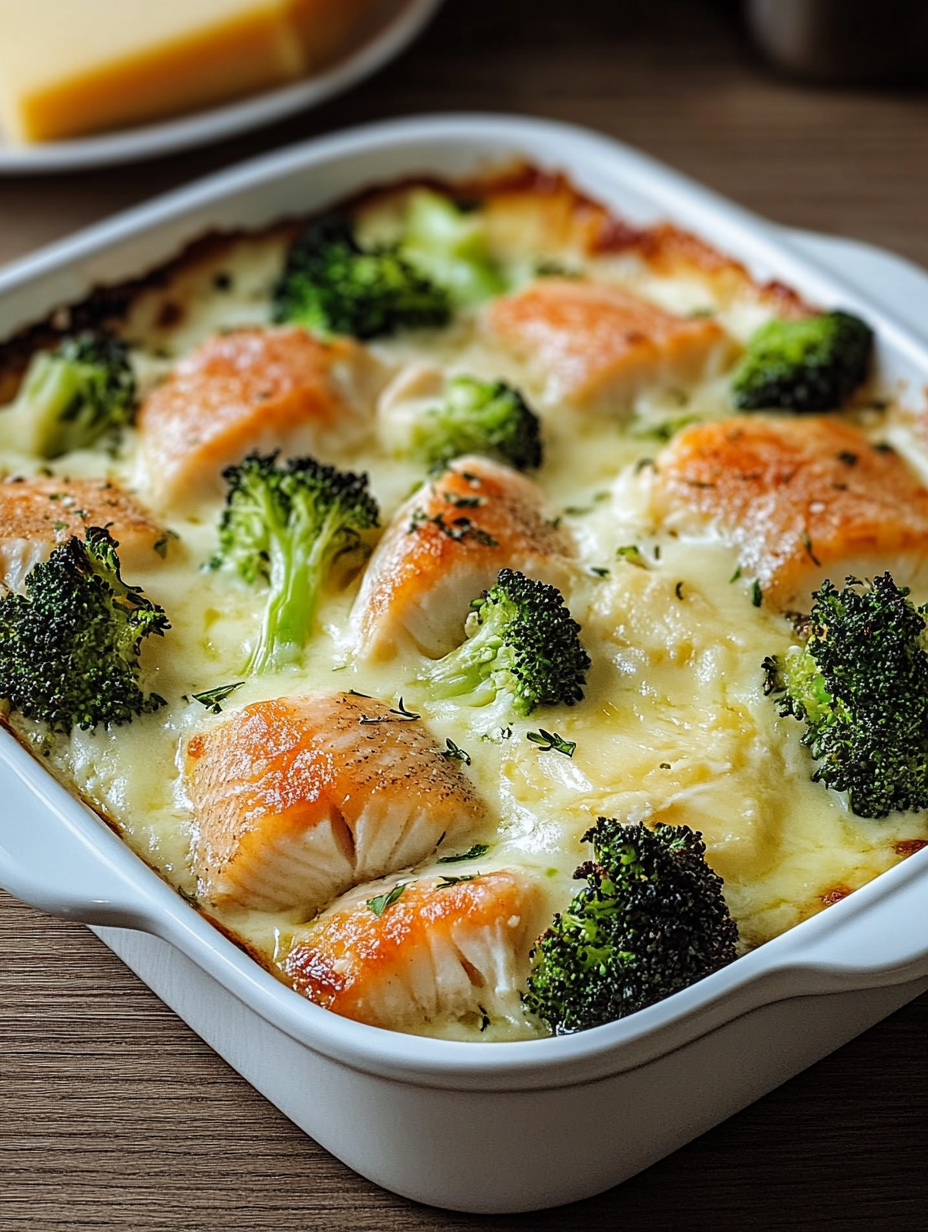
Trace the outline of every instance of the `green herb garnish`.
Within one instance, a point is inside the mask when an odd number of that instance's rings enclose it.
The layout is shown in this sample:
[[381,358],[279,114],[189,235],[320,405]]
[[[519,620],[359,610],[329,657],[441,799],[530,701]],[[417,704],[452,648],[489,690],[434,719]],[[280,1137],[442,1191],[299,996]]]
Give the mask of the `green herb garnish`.
[[538,746],[540,751],[556,751],[571,758],[576,748],[576,742],[566,740],[556,733],[549,732],[540,728],[538,732],[527,732],[527,739]]
[[370,909],[377,917],[381,917],[386,910],[398,901],[406,887],[410,883],[398,883],[388,892],[373,898],[367,901],[367,905]]
[[616,548],[616,558],[625,560],[628,563],[643,568],[648,568],[648,563],[638,547],[634,545],[628,545]]
[[173,540],[177,541],[180,537],[177,533],[171,530],[166,530],[161,536],[153,545],[154,550],[163,560],[166,556],[169,542]]
[[446,737],[446,742],[447,748],[441,752],[446,759],[459,761],[468,766],[471,765],[472,760],[470,755],[463,749],[458,746],[452,739]]
[[440,858],[437,863],[449,863],[464,862],[473,859],[479,858],[487,853],[490,849],[489,845],[477,843],[465,852],[450,856]]
[[227,685],[221,686],[191,695],[192,700],[198,701],[214,714],[219,714],[222,710],[222,704],[231,694],[246,682],[239,681]]

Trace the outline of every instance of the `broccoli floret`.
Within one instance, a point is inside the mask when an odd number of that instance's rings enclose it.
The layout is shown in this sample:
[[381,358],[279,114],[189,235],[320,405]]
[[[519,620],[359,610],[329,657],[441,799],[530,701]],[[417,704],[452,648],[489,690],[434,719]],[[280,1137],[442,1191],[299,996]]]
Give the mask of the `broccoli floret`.
[[756,331],[749,341],[746,352],[733,373],[732,384],[735,406],[745,410],[780,408],[803,412],[827,411],[840,408],[868,376],[874,334],[865,322],[847,312],[835,311],[817,316],[792,320],[772,320]]
[[311,222],[296,239],[288,254],[285,270],[273,293],[273,317],[276,322],[295,323],[322,334],[348,334],[360,339],[388,336],[404,329],[444,326],[451,317],[451,303],[448,292],[414,267],[393,245],[365,251],[358,244],[350,217],[334,212]]
[[493,458],[522,471],[539,467],[542,461],[542,447],[539,420],[516,389],[502,381],[481,381],[464,375],[450,380],[444,404],[419,415],[412,424],[410,452],[435,470],[442,470],[454,457],[474,453]]
[[89,527],[83,541],[74,537],[55,548],[48,560],[35,566],[25,578],[25,593],[10,593],[0,600],[0,694],[14,711],[48,725],[49,730],[69,734],[74,726],[89,730],[100,724],[119,725],[164,706],[166,700],[154,693],[145,694],[138,685],[141,641],[151,634],[161,635],[170,627],[163,609],[121,579],[116,542],[105,528]]
[[881,818],[893,811],[928,809],[928,663],[926,625],[928,605],[917,607],[908,600],[908,590],[897,586],[888,572],[866,584],[849,577],[841,592],[827,579],[814,595],[806,646],[790,648],[783,661],[772,655],[765,660],[766,692],[777,696],[781,715],[791,715],[807,724],[802,740],[818,763],[811,778],[837,791],[847,791],[851,810],[862,817]]
[[367,489],[368,478],[321,464],[310,457],[290,458],[283,467],[276,464],[277,454],[250,454],[241,465],[228,467],[223,473],[229,484],[227,503],[220,522],[219,548],[210,565],[231,567],[250,585],[262,579],[270,584],[261,632],[247,669],[254,672],[272,671],[299,661],[313,621],[320,590],[337,556],[363,547],[359,532],[379,525],[378,505]]
[[136,383],[125,342],[108,332],[100,330],[85,332],[65,338],[54,351],[37,352],[32,359],[15,402],[0,418],[4,439],[42,457],[53,458],[77,449],[90,447],[106,436],[114,437],[118,430],[133,421],[137,407]]
[[707,865],[701,835],[685,826],[658,824],[651,830],[642,824],[628,825],[601,817],[583,839],[593,844],[593,860],[579,867],[573,876],[589,883],[573,899],[567,911],[558,914],[536,945],[524,1004],[556,1034],[566,1034],[616,1020],[663,999],[725,966],[736,957],[738,932],[724,899],[722,879]]
[[456,306],[474,305],[506,290],[505,279],[489,251],[479,210],[462,210],[448,197],[427,189],[420,189],[410,194],[399,252],[418,269],[447,291]]
[[527,716],[538,707],[581,702],[590,658],[578,639],[580,626],[573,620],[560,592],[554,587],[504,567],[499,573],[495,586],[473,602],[465,627],[467,641],[431,666],[425,678],[436,695],[443,697],[465,697],[471,706],[488,706],[495,702],[500,715],[513,714]]
[[395,242],[366,248],[360,245],[352,218],[337,211],[311,221],[291,246],[283,275],[274,291],[274,320],[299,324],[322,334],[347,334],[363,339],[389,336],[405,329],[439,327],[448,323],[454,307],[472,305],[505,289],[504,279],[489,253],[480,216],[457,207],[449,198],[424,188],[410,194],[400,235]]

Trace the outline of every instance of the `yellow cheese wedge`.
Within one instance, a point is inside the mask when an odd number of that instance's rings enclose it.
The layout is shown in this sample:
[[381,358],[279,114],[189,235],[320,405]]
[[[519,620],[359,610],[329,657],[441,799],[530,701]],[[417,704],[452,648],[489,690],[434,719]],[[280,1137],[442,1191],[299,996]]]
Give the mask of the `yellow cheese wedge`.
[[[149,120],[242,95],[297,77],[305,70],[307,59],[299,34],[308,0],[301,0],[298,23],[295,0],[0,0],[0,118],[9,137],[19,141],[53,140]],[[349,12],[358,0],[343,0]]]
[[361,28],[374,9],[380,5],[381,0],[291,0],[291,9],[296,31],[305,55],[308,69],[314,70],[330,61],[342,50],[352,33]]

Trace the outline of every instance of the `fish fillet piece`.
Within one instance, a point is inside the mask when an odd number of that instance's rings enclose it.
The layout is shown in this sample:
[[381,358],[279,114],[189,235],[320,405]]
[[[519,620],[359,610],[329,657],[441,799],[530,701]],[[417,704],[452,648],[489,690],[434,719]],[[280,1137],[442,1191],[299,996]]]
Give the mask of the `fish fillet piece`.
[[530,285],[521,292],[494,300],[486,312],[485,327],[496,341],[528,363],[536,378],[544,382],[546,403],[566,402],[605,411],[623,410],[643,387],[687,384],[720,371],[734,355],[734,345],[716,321],[678,317],[618,287],[579,279],[546,278]]
[[570,583],[573,547],[568,535],[547,516],[540,488],[513,469],[474,455],[456,459],[441,476],[415,493],[397,512],[367,566],[352,617],[359,657],[389,660],[411,642],[428,657],[441,657],[464,639],[464,624],[471,601],[495,583],[500,568],[510,567],[565,590]]
[[253,704],[231,714],[213,728],[192,738],[187,747],[186,783],[197,829],[193,860],[202,895],[214,904],[269,912],[296,909],[312,914],[348,887],[414,864],[433,850],[443,834],[457,837],[485,819],[485,807],[455,763],[445,757],[422,722],[406,719],[382,702],[353,696],[306,694]]
[[160,505],[188,506],[222,492],[221,470],[252,452],[282,448],[290,455],[309,453],[325,455],[354,445],[371,427],[375,395],[385,379],[382,366],[365,347],[351,339],[320,340],[298,327],[246,328],[211,336],[178,363],[166,380],[146,397],[138,415],[141,449],[151,485]]
[[391,883],[364,887],[345,896],[301,932],[281,965],[284,975],[294,988],[314,1002],[345,1017],[388,1029],[415,1030],[437,1022],[502,1017],[517,1019],[521,1016],[519,992],[528,973],[530,948],[542,922],[537,918],[540,896],[534,883],[522,872],[502,870],[447,884],[448,879],[430,876],[407,883],[395,901],[375,912],[390,896]]
[[165,533],[123,489],[106,479],[82,479],[68,480],[55,477],[15,478],[0,480],[0,583],[14,590],[20,590],[25,577],[35,565],[48,558],[55,546],[74,536],[83,539],[87,526],[107,527],[119,545],[118,554],[124,571],[155,564],[155,544],[164,542]]
[[923,590],[928,583],[928,491],[901,456],[886,445],[874,445],[860,429],[833,417],[807,415],[788,418],[747,417],[694,426],[681,432],[657,458],[656,498],[665,518],[682,509],[712,520],[739,549],[739,565],[746,576],[758,578],[765,600],[782,610],[808,610],[810,595],[827,576],[838,584],[849,574],[864,577],[889,569],[899,583]]

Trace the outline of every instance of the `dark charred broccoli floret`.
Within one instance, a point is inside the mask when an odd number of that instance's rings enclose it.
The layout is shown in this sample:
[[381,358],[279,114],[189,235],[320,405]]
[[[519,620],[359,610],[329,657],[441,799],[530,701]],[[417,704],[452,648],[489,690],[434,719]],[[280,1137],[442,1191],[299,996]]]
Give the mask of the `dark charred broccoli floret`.
[[814,593],[806,646],[790,648],[783,660],[769,656],[764,662],[767,692],[778,698],[781,715],[791,715],[807,724],[802,740],[818,763],[811,778],[839,791],[847,791],[851,810],[862,817],[880,818],[895,810],[928,810],[928,662],[926,628],[928,605],[917,607],[908,600],[908,590],[897,586],[888,572],[866,584],[850,578],[841,592],[828,580]]
[[345,334],[364,339],[387,336],[405,329],[444,326],[451,317],[450,294],[411,264],[393,245],[366,251],[359,246],[350,217],[334,212],[311,222],[296,239],[289,252],[283,274],[274,291],[273,313],[275,321],[294,323],[323,334]]
[[230,566],[250,585],[261,579],[270,583],[261,632],[248,666],[254,672],[271,671],[299,661],[313,621],[319,594],[335,558],[362,547],[360,532],[379,525],[378,505],[367,489],[367,476],[343,472],[307,457],[289,459],[284,466],[276,465],[277,453],[265,456],[254,454],[223,472],[230,486],[219,530],[219,548],[211,563],[212,567]]
[[539,421],[517,390],[502,381],[481,381],[464,375],[450,380],[444,405],[430,409],[417,418],[412,428],[411,452],[435,470],[440,470],[455,457],[473,453],[495,459],[522,471],[538,468],[543,460]]
[[838,410],[867,378],[873,342],[873,333],[865,322],[847,312],[835,311],[816,316],[791,320],[774,319],[758,329],[750,339],[746,352],[732,375],[732,389],[736,406],[745,410],[780,408],[803,412]]
[[0,694],[14,711],[48,725],[51,731],[68,733],[76,726],[88,730],[100,724],[119,726],[166,703],[157,693],[143,693],[138,684],[140,648],[144,638],[170,628],[164,610],[121,579],[116,543],[105,528],[87,528],[84,541],[74,537],[54,549],[48,561],[36,565],[25,578],[25,593],[10,593],[0,601]]
[[591,1028],[624,1017],[664,998],[717,971],[735,958],[738,934],[722,893],[723,881],[707,864],[701,835],[684,826],[656,825],[651,831],[642,824],[626,826],[613,819],[601,818],[583,838],[593,844],[593,860],[579,867],[573,876],[588,882],[536,943],[524,1004],[556,1034],[564,1034]]
[[38,352],[33,357],[15,402],[0,418],[0,428],[6,438],[33,453],[46,458],[53,458],[77,449],[90,447],[105,437],[113,438],[120,429],[133,421],[137,406],[136,383],[125,343],[110,332],[99,330],[84,332],[64,339],[55,350]]
[[431,666],[426,678],[436,696],[460,697],[476,707],[498,703],[500,718],[508,714],[529,715],[538,707],[581,702],[590,659],[579,640],[580,626],[573,620],[560,592],[554,587],[510,569],[502,569],[493,588],[474,601],[465,626],[467,641]]

